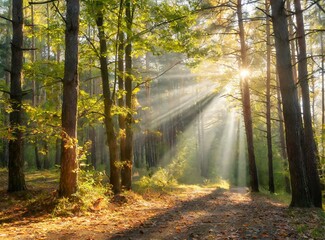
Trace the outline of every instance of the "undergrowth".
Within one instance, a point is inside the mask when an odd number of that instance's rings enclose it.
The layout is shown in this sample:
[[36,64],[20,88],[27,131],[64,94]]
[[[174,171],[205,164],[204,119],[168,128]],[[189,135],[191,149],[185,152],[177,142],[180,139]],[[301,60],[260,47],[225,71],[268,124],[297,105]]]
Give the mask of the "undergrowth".
[[91,211],[95,211],[107,207],[107,204],[112,195],[111,188],[109,184],[103,184],[104,180],[106,176],[105,173],[92,170],[80,170],[79,175],[78,189],[76,193],[70,198],[59,198],[56,206],[53,211],[53,215],[57,216],[66,215],[84,214]]

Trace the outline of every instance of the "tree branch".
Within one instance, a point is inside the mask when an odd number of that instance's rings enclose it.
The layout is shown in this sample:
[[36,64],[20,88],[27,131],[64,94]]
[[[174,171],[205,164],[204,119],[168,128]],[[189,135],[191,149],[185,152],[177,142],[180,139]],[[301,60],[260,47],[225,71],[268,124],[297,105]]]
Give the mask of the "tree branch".
[[312,6],[313,5],[316,4],[320,10],[324,13],[325,13],[325,9],[319,4],[320,0],[312,0],[313,2]]
[[177,65],[183,61],[181,60],[178,61],[168,68],[163,71],[163,72],[152,78],[150,78],[142,82],[137,84],[133,89],[133,90],[138,87],[142,85],[152,81],[158,78],[166,73]]
[[55,1],[51,1],[53,2],[53,5],[56,11],[64,22],[66,24],[67,23],[65,18],[64,17],[61,13],[59,9],[58,8],[58,7],[55,3]]
[[46,1],[36,2],[30,1],[32,2],[28,2],[30,6],[31,5],[44,4],[51,3],[59,0],[48,0]]
[[2,16],[0,16],[0,18],[10,22],[12,23],[13,21],[10,19],[6,17]]
[[3,89],[0,89],[0,92],[5,93],[9,95],[10,95],[10,92]]

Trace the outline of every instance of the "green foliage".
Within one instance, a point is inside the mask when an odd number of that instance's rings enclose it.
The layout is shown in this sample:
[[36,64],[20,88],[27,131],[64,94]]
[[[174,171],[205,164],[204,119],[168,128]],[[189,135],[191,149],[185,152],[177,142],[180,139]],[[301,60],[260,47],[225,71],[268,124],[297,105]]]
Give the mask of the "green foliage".
[[177,183],[176,179],[175,178],[171,172],[166,169],[162,168],[160,168],[151,176],[144,176],[135,184],[137,185],[142,189],[153,189],[164,190],[171,187],[176,185]]
[[63,71],[64,63],[62,62],[59,63],[55,61],[43,60],[38,60],[38,61],[27,63],[24,64],[24,77],[27,79],[35,81],[39,83],[37,86],[39,87],[35,90],[38,90],[33,94],[39,95],[39,91],[44,87],[48,90],[53,90],[53,88],[58,89],[62,79],[63,79]]
[[[24,132],[26,141],[25,150],[25,158],[29,169],[35,165],[35,146],[37,146],[38,152],[43,158],[47,158],[52,159],[50,155],[54,155],[54,151],[48,151],[58,138],[61,138],[61,129],[60,125],[61,121],[61,112],[55,108],[45,107],[40,106],[34,107],[26,102],[23,106],[23,108],[25,111],[27,119],[25,130]],[[49,162],[50,165],[54,165],[53,164]]]
[[174,186],[178,184],[178,180],[181,179],[184,174],[189,174],[185,171],[186,163],[187,165],[186,158],[186,154],[189,152],[186,145],[182,150],[178,152],[178,153],[168,165],[164,167],[160,167],[156,170],[154,169],[150,169],[151,173],[147,175],[149,176],[144,176],[139,180],[138,184],[140,188],[147,189],[158,189],[163,190]]
[[83,128],[88,125],[93,125],[98,123],[102,123],[104,118],[104,105],[102,99],[101,100],[99,96],[93,95],[95,96],[90,96],[90,94],[83,90],[80,90],[79,94],[78,109],[78,118],[83,121],[79,123],[83,123],[78,127]]
[[78,190],[70,199],[66,198],[60,198],[53,212],[54,215],[64,215],[64,216],[84,213],[88,212],[92,210],[99,210],[97,205],[99,202],[102,204],[101,208],[105,206],[112,194],[108,185],[104,184],[104,181],[107,181],[106,176],[104,172],[99,172],[92,170],[80,170],[79,175]]

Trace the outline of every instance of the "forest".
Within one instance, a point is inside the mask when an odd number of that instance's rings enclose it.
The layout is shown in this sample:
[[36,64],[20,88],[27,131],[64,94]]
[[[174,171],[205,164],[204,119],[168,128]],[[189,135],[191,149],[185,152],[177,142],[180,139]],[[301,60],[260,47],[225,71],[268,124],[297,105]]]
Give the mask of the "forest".
[[325,2],[321,0],[129,0],[0,0],[0,239],[107,239],[323,239],[325,234],[325,87]]

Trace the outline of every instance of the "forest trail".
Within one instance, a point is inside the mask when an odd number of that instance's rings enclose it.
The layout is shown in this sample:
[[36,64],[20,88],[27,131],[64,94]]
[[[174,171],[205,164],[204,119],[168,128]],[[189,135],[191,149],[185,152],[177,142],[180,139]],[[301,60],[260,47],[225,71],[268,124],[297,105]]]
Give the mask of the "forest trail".
[[20,217],[9,219],[4,218],[6,212],[1,209],[0,234],[0,239],[115,239],[228,239],[323,239],[325,230],[324,217],[320,216],[320,211],[313,209],[290,209],[285,204],[274,201],[261,194],[252,194],[247,192],[242,188],[234,188],[229,190],[206,188],[188,188],[174,194],[170,193],[164,194],[153,193],[141,195],[130,193],[124,197],[118,198],[107,208],[95,211],[88,215],[68,217],[54,217],[50,215]]

